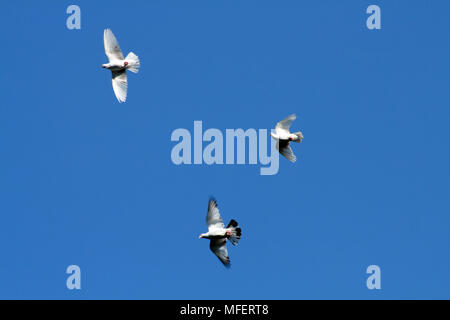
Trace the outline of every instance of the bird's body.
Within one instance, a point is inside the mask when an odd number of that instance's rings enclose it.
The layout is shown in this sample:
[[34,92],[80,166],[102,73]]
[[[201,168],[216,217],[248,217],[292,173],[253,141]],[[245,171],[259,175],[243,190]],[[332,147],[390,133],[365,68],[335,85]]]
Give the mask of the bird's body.
[[235,220],[231,220],[226,229],[219,212],[216,200],[212,198],[209,200],[208,207],[207,219],[208,232],[202,234],[198,237],[201,238],[210,239],[210,249],[226,267],[230,267],[230,262],[226,245],[226,241],[229,240],[233,245],[237,245],[241,237],[241,229]]
[[127,62],[124,60],[113,60],[106,64],[103,64],[102,67],[108,69],[112,71],[122,71],[126,70],[125,62]]
[[[298,134],[294,134],[288,133],[289,134],[281,133],[279,134],[275,133],[271,133],[271,135],[274,139],[279,140],[294,141],[300,140],[304,137],[303,136]],[[301,141],[297,141],[299,142]]]
[[139,72],[140,64],[140,59],[132,52],[129,53],[125,59],[117,41],[117,40],[110,29],[105,29],[104,34],[104,42],[105,52],[110,62],[101,66],[104,68],[109,69],[112,73],[112,83],[114,92],[119,102],[126,102],[128,85],[126,71],[129,70],[135,73]]
[[216,228],[218,229],[213,229],[208,231],[207,233],[201,234],[201,238],[212,239],[221,239],[230,238],[232,229],[230,228]]
[[275,133],[271,132],[271,136],[277,141],[276,147],[282,155],[286,157],[289,161],[294,162],[296,161],[296,157],[293,152],[290,146],[290,142],[295,142],[300,143],[303,139],[303,135],[301,131],[293,133],[290,132],[290,127],[292,123],[296,118],[296,114],[293,114],[279,122],[277,124],[275,128]]

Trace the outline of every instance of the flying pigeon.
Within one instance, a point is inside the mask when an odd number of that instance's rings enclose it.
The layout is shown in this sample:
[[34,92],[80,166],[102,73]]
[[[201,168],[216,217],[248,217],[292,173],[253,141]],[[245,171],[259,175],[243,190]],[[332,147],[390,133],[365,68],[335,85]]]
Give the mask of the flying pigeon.
[[231,220],[226,228],[220,215],[216,200],[214,198],[210,198],[208,206],[208,209],[206,221],[208,228],[208,232],[200,235],[198,239],[203,238],[210,239],[210,249],[228,269],[230,266],[230,261],[228,254],[226,243],[227,238],[233,245],[237,245],[241,237],[241,229],[235,220]]
[[296,157],[293,152],[290,146],[291,141],[299,143],[303,141],[303,136],[302,132],[290,133],[289,129],[292,123],[296,118],[296,114],[293,114],[277,123],[275,129],[275,133],[271,132],[271,136],[278,141],[276,147],[279,152],[291,162],[296,162]]
[[106,56],[108,57],[109,63],[101,65],[102,67],[111,70],[112,74],[112,84],[114,92],[119,103],[126,101],[127,95],[127,75],[126,70],[129,70],[135,73],[138,73],[140,66],[139,58],[132,52],[129,53],[125,59],[124,58],[118,42],[113,33],[110,29],[104,29],[104,44]]

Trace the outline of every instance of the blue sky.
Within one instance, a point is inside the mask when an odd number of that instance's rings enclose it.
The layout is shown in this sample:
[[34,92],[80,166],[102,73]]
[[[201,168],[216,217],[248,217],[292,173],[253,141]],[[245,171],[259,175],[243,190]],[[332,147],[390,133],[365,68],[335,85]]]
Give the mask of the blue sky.
[[[445,1],[215,1],[6,1],[0,14],[2,53],[0,121],[0,253],[0,298],[21,299],[449,299],[450,272],[449,130],[450,106],[450,3]],[[292,129],[304,131],[304,143],[294,146],[298,160],[295,165],[282,158],[277,176],[259,176],[259,165],[174,165],[170,159],[172,131],[180,127],[192,130],[194,119],[203,121],[203,128],[271,128],[290,113],[298,114]],[[224,220],[235,219],[242,225],[243,237],[238,247],[228,247],[233,267],[225,269],[198,235],[204,231],[208,196],[216,196]],[[103,28],[112,28],[124,52],[134,51],[141,58],[141,73],[129,75],[128,102],[118,104],[111,88],[110,72],[100,67],[107,62],[103,47]],[[382,13],[382,30],[371,31],[366,28],[366,7],[378,3]],[[72,264],[81,266],[82,290],[67,290],[65,269]],[[381,267],[381,291],[366,289],[366,268],[373,263]],[[66,29],[66,9],[71,3],[81,6],[81,30]]]

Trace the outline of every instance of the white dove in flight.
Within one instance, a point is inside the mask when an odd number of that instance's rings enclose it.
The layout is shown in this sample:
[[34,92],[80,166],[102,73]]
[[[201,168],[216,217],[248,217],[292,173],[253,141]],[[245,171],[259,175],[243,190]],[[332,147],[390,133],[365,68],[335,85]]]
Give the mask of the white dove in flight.
[[275,133],[271,132],[271,136],[278,141],[276,147],[279,152],[291,162],[296,162],[296,157],[293,152],[290,146],[291,141],[299,143],[303,141],[303,136],[302,132],[290,133],[289,129],[292,123],[296,118],[296,114],[293,114],[277,123],[275,129]]
[[231,220],[226,228],[225,227],[219,212],[216,200],[214,198],[210,198],[208,206],[208,209],[206,221],[208,228],[208,232],[200,235],[199,238],[203,238],[210,239],[210,249],[228,269],[230,266],[230,260],[228,254],[226,243],[227,238],[233,245],[237,245],[241,237],[241,229],[235,220]]
[[112,74],[112,84],[114,92],[119,103],[125,102],[127,97],[127,90],[128,86],[126,69],[136,73],[138,73],[140,66],[139,58],[132,52],[129,53],[125,59],[124,58],[118,42],[114,35],[110,29],[104,29],[104,44],[106,56],[108,57],[109,63],[101,65],[102,67],[111,70]]

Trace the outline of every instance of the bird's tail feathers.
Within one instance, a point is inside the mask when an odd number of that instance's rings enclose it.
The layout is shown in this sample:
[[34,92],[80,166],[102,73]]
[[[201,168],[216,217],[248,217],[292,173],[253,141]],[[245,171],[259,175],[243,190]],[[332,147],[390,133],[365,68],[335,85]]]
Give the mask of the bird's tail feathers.
[[128,66],[128,70],[132,71],[130,72],[138,73],[140,66],[140,61],[137,55],[136,55],[132,52],[130,52],[125,59],[129,64]]
[[236,221],[232,219],[229,223],[227,227],[227,228],[231,230],[231,235],[229,239],[228,239],[233,245],[237,245],[241,237],[241,229],[237,222]]
[[299,132],[292,133],[298,137],[296,140],[293,141],[298,143],[302,142],[303,138],[303,136],[302,132],[299,131]]

